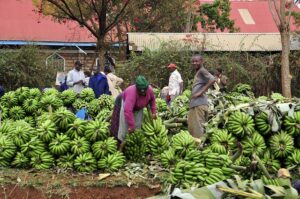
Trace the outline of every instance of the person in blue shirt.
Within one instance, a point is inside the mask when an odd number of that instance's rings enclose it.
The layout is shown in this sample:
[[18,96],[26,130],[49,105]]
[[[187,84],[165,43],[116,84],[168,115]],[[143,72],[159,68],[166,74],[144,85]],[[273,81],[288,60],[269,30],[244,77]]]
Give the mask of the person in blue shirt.
[[97,70],[92,77],[90,77],[89,83],[89,87],[92,88],[95,94],[96,98],[97,98],[103,94],[106,94],[111,95],[111,92],[109,91],[109,87],[107,79],[105,75],[101,73],[99,69],[97,69]]

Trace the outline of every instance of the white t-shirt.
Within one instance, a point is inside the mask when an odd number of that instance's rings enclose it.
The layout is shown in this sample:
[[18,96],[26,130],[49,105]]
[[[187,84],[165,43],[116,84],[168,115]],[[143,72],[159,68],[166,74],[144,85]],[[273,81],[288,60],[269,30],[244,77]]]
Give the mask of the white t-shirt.
[[180,83],[184,82],[183,81],[180,74],[177,69],[176,70],[172,72],[169,78],[169,82],[168,86],[169,90],[169,95],[179,95],[180,93]]
[[84,85],[83,84],[79,84],[73,85],[75,81],[76,82],[77,82],[81,80],[86,84],[84,72],[80,70],[80,71],[75,70],[77,69],[72,69],[74,70],[69,71],[67,78],[67,85],[71,88],[77,93],[79,93],[84,89]]

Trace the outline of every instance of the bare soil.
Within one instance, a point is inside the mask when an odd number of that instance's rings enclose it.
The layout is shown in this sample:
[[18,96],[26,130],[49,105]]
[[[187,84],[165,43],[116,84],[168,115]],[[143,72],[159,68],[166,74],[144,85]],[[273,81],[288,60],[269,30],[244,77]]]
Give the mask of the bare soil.
[[144,175],[134,175],[123,172],[112,174],[105,179],[100,178],[100,173],[95,173],[83,174],[70,171],[46,170],[44,171],[31,170],[13,169],[6,169],[0,168],[0,199],[62,199],[120,199],[142,199],[156,195],[162,192],[161,182],[162,182],[160,177],[151,175],[147,175],[148,171],[146,171]]

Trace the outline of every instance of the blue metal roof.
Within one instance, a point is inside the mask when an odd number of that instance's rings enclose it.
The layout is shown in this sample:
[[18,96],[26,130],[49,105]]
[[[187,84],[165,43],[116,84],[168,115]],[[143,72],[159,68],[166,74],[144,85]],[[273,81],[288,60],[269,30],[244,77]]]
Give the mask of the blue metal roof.
[[74,46],[87,47],[96,46],[96,43],[94,42],[45,42],[37,42],[31,41],[33,42],[25,41],[0,41],[0,45],[32,45],[49,46]]

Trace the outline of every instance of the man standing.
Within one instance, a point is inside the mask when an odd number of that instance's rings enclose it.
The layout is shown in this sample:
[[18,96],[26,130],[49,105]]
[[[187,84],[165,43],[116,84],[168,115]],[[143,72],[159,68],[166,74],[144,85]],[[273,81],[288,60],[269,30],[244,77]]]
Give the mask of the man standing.
[[71,88],[78,94],[84,89],[85,81],[85,76],[83,72],[82,70],[81,72],[82,63],[78,60],[77,60],[74,65],[74,69],[70,71],[69,72],[67,76],[67,85]]
[[213,85],[215,81],[215,77],[206,70],[203,66],[203,60],[202,56],[197,54],[198,55],[193,55],[192,60],[192,64],[193,68],[196,72],[193,83],[192,90],[192,94],[190,103],[189,107],[188,120],[188,129],[191,135],[196,138],[200,138],[203,137],[204,133],[204,129],[203,124],[207,121],[208,113],[208,102],[207,97],[204,93]]
[[171,73],[170,77],[169,78],[169,82],[168,86],[169,90],[168,92],[167,101],[171,103],[176,97],[182,93],[183,89],[183,81],[179,72],[178,72],[176,64],[172,63],[170,64],[169,64],[167,68],[168,68]]
[[112,93],[109,91],[109,87],[107,79],[105,75],[100,72],[100,69],[97,69],[97,70],[91,78],[90,77],[89,83],[89,87],[93,89],[96,98],[100,97],[102,94],[106,94],[109,95]]
[[104,71],[104,72],[106,75],[109,87],[110,92],[114,99],[122,92],[119,86],[123,83],[123,79],[118,77],[112,73],[111,68],[109,66],[105,66]]
[[226,91],[226,87],[227,81],[228,78],[224,75],[222,74],[222,70],[221,68],[217,68],[214,73],[214,74],[216,78],[216,83],[214,84],[217,84],[221,92],[222,92]]

